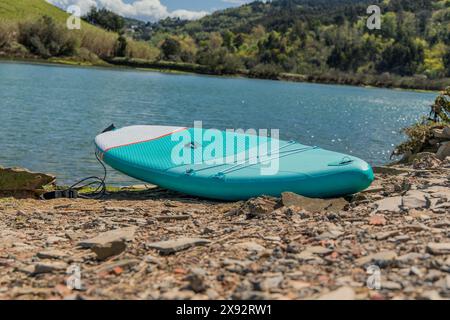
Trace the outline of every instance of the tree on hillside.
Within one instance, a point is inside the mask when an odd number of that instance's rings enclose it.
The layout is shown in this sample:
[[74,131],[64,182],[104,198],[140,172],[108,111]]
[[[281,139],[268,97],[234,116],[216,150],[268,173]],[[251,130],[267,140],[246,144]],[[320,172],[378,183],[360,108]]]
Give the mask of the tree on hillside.
[[342,71],[356,71],[359,66],[364,62],[364,57],[365,53],[362,51],[361,47],[354,43],[348,42],[344,42],[343,44],[337,45],[334,47],[330,55],[327,60],[327,64],[332,68],[338,69]]
[[127,41],[126,37],[122,34],[120,34],[117,40],[115,47],[115,55],[118,57],[125,57],[127,52]]
[[104,8],[98,9],[95,7],[91,7],[90,11],[82,18],[90,23],[101,27],[109,31],[118,32],[124,28],[125,22],[124,18],[116,14],[115,13]]
[[172,38],[166,38],[163,43],[162,43],[160,48],[161,50],[162,59],[165,60],[170,60],[174,61],[178,60],[181,52],[181,46],[179,42],[176,39]]
[[443,60],[446,71],[446,75],[450,77],[450,51],[449,51],[443,56]]
[[424,48],[410,39],[407,39],[387,47],[382,53],[382,57],[376,68],[380,72],[392,72],[404,76],[412,75],[416,72],[419,65],[423,63],[424,59]]

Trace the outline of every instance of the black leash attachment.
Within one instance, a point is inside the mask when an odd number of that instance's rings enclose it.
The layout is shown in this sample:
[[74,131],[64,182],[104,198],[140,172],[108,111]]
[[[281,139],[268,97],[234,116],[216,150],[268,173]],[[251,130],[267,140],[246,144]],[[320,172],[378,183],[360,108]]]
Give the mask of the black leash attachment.
[[[58,190],[45,193],[39,197],[43,200],[49,200],[63,198],[74,199],[78,198],[87,199],[101,199],[106,193],[106,182],[107,171],[106,167],[99,157],[96,151],[95,154],[96,158],[103,168],[104,172],[103,177],[92,176],[83,179],[77,182],[66,189],[62,190]],[[92,187],[93,191],[89,193],[83,194],[79,193],[79,189],[80,190],[88,187]]]
[[[63,190],[58,190],[45,193],[39,197],[43,200],[47,200],[63,198],[76,199],[76,198],[91,199],[99,199],[103,198],[106,193],[106,182],[107,171],[106,167],[100,158],[99,154],[96,149],[95,155],[96,159],[101,165],[103,169],[104,173],[103,177],[92,176],[83,179],[77,182],[68,188]],[[95,190],[89,193],[79,193],[80,189],[91,187]],[[115,130],[117,128],[112,124],[101,132],[104,133]]]
[[74,199],[78,198],[78,192],[75,190],[56,190],[58,191],[53,191],[45,193],[42,196],[41,194],[41,199],[44,200],[48,200],[64,198]]

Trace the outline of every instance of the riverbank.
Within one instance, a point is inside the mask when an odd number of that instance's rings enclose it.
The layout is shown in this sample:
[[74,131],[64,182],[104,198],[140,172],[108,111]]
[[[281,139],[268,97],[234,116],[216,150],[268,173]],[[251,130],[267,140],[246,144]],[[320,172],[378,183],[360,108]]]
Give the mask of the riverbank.
[[38,64],[70,66],[75,67],[93,67],[117,69],[133,69],[143,71],[148,71],[177,74],[182,73],[234,77],[242,77],[256,79],[261,79],[279,81],[298,82],[345,85],[355,86],[411,90],[418,91],[441,91],[446,87],[450,86],[450,78],[432,80],[422,77],[403,77],[387,74],[380,75],[360,74],[348,74],[337,72],[330,72],[322,74],[306,75],[284,73],[268,75],[259,75],[251,74],[246,70],[230,73],[218,73],[206,66],[196,64],[159,61],[154,62],[137,59],[116,58],[105,61],[104,60],[92,61],[84,61],[68,58],[54,58],[50,59],[6,57],[0,55],[0,62],[12,62]]
[[[0,299],[388,299],[437,299],[450,298],[450,247],[448,214],[450,207],[450,163],[448,158],[436,167],[422,169],[400,166],[376,168],[376,181],[369,189],[348,199],[313,200],[286,193],[280,199],[263,197],[236,203],[213,202],[181,195],[154,187],[129,189],[111,192],[103,200],[61,199],[46,201],[8,197],[0,198]],[[367,267],[378,272],[371,279]]]

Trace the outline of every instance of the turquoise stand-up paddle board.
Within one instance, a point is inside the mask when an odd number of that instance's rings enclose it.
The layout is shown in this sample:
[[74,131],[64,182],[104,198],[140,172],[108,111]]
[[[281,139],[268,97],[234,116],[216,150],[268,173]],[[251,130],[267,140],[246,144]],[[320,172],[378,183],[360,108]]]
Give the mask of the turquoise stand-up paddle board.
[[305,145],[292,141],[285,141],[261,135],[196,128],[188,128],[161,126],[130,126],[102,133],[95,138],[97,153],[103,161],[113,168],[131,177],[168,189],[195,196],[224,200],[240,200],[263,195],[278,196],[287,191],[314,198],[328,198],[357,193],[367,188],[374,179],[372,168],[364,161],[356,157]]

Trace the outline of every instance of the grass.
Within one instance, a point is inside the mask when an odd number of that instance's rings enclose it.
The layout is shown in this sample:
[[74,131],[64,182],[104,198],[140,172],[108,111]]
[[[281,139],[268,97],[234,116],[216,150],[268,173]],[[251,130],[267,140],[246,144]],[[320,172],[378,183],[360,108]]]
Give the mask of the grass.
[[6,20],[10,20],[19,21],[27,18],[40,16],[45,15],[51,16],[57,20],[64,23],[69,15],[62,10],[48,3],[43,0],[2,0],[0,3],[0,17]]

